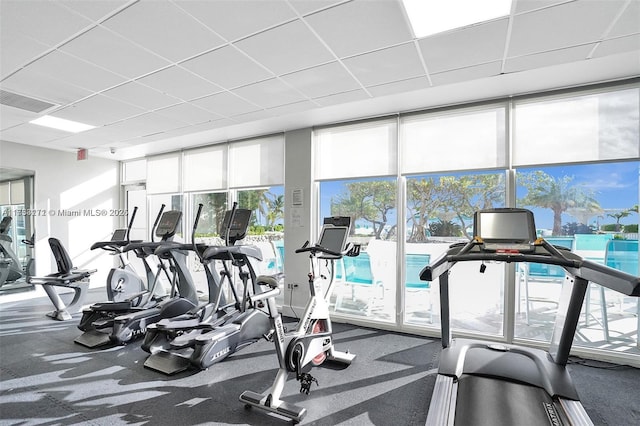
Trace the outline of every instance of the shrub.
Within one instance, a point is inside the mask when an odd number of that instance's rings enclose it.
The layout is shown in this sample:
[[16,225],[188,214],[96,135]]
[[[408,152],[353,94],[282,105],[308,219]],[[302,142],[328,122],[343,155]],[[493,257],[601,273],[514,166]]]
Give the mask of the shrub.
[[638,233],[638,224],[628,224],[623,226],[625,227],[623,228],[625,233]]

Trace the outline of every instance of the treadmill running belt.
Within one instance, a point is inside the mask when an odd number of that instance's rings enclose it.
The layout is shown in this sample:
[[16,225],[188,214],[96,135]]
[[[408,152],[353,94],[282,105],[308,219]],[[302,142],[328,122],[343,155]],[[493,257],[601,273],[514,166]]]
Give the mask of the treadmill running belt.
[[511,426],[515,425],[526,426],[544,426],[564,424],[551,397],[543,389],[533,386],[486,377],[470,375],[463,375],[459,381],[455,417],[455,426],[471,425],[475,426],[486,425],[496,426],[500,425]]

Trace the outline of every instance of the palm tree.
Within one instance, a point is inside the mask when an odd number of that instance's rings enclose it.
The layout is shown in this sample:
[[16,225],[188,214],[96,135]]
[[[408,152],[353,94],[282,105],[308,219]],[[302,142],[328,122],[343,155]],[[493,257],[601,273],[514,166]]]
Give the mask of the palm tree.
[[277,195],[268,193],[272,198],[267,198],[268,210],[269,210],[266,215],[268,227],[273,227],[278,219],[284,218],[284,195]]
[[615,213],[607,214],[607,216],[611,217],[615,219],[616,219],[616,232],[620,232],[621,228],[620,220],[626,217],[631,215],[631,211],[629,210],[625,210],[627,211],[623,211]]
[[519,204],[526,206],[532,206],[551,209],[553,212],[553,235],[561,235],[562,227],[562,213],[573,208],[586,208],[592,210],[601,209],[598,202],[593,196],[592,191],[580,186],[572,185],[573,176],[552,177],[543,171],[539,170],[532,173],[526,173],[520,176],[521,183],[528,191],[525,197],[519,200]]

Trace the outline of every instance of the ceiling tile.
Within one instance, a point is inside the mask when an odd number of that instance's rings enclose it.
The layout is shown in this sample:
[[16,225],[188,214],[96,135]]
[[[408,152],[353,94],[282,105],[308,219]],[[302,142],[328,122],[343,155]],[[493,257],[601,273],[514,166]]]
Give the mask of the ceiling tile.
[[93,0],[89,1],[83,0],[56,0],[56,2],[65,6],[79,13],[95,22],[97,22],[112,14],[130,2],[129,0]]
[[44,74],[61,81],[64,81],[91,91],[100,91],[122,83],[127,80],[125,78],[60,51],[54,51],[28,65],[25,69],[41,74]]
[[346,92],[340,93],[323,97],[315,98],[314,101],[324,107],[329,106],[345,103],[367,99],[371,97],[363,90],[359,89]]
[[111,143],[115,140],[105,133],[96,133],[96,129],[89,131],[83,132],[65,137],[56,141],[56,145],[60,144],[65,147],[77,149],[80,148],[86,148],[88,149]]
[[173,66],[141,78],[135,81],[156,89],[166,94],[186,101],[204,96],[210,94],[220,92],[222,89],[218,86],[178,66]]
[[235,45],[278,75],[298,70],[336,59],[300,19],[236,42]]
[[103,68],[130,78],[135,78],[158,69],[170,65],[167,61],[137,46],[118,35],[100,27],[95,27],[82,36],[71,41],[60,48],[60,50],[89,61]]
[[278,79],[271,79],[259,83],[248,85],[238,89],[233,90],[233,93],[250,101],[251,102],[264,108],[268,108],[300,101],[305,98],[298,92]]
[[184,62],[180,65],[222,87],[229,89],[269,78],[271,74],[231,46],[227,46]]
[[32,120],[38,118],[39,114],[28,111],[22,109],[10,107],[5,105],[0,105],[0,129],[6,129]]
[[562,3],[568,0],[515,0],[515,13],[521,13],[543,8]]
[[218,115],[188,103],[183,103],[181,104],[175,105],[155,111],[156,114],[185,122],[191,124],[195,124],[202,123],[207,121],[222,118]]
[[231,93],[224,92],[193,101],[192,103],[205,109],[225,117],[230,117],[241,114],[262,109],[238,97]]
[[408,41],[413,38],[400,1],[380,1],[354,0],[308,16],[304,18],[318,34],[339,57],[344,57],[377,49]]
[[481,24],[420,39],[418,43],[429,73],[435,73],[498,60],[503,58],[509,19],[500,19]]
[[105,128],[110,134],[117,135],[119,140],[125,140],[166,131],[187,126],[187,123],[179,120],[172,119],[153,113],[147,113],[130,119],[109,125]]
[[508,57],[519,56],[594,42],[600,39],[620,9],[625,0],[609,0],[607,1],[575,1],[520,15],[516,15],[513,19],[511,37],[508,49]]
[[326,8],[344,1],[345,0],[288,0],[291,5],[299,14],[304,15]]
[[500,75],[501,73],[502,61],[497,61],[491,63],[478,65],[430,75],[431,81],[434,86],[456,83],[494,76]]
[[179,99],[166,95],[156,90],[135,82],[130,82],[109,90],[102,93],[104,95],[145,109],[152,110],[179,103]]
[[401,80],[426,74],[416,48],[413,42],[349,58],[342,61],[351,72],[364,86],[368,86]]
[[627,6],[607,36],[608,37],[615,37],[625,35],[636,34],[640,33],[640,1],[632,1],[627,4]]
[[297,89],[310,98],[315,98],[362,88],[356,81],[344,68],[341,64],[337,62],[327,64],[290,74],[280,77],[285,81]]
[[367,89],[372,95],[377,97],[410,91],[425,89],[431,86],[426,76],[413,78],[375,86],[367,87]]
[[146,112],[142,109],[134,106],[102,95],[96,95],[55,112],[50,115],[62,118],[96,126],[104,125]]
[[598,44],[593,56],[594,57],[601,57],[626,52],[634,51],[638,52],[638,65],[640,68],[640,34],[637,34],[629,36],[606,40]]
[[509,58],[505,61],[504,72],[509,73],[538,68],[586,59],[595,45],[594,44],[580,46],[536,54],[513,58]]
[[23,34],[49,46],[55,46],[93,24],[90,20],[74,12],[55,2],[46,0],[31,0],[27,1],[3,0],[1,5],[2,9],[0,16],[0,35],[4,38],[5,34]]
[[[153,0],[145,0],[134,4],[127,8],[125,12],[120,13],[106,21],[103,25],[136,43],[172,61],[177,62],[222,45],[226,43],[220,37],[172,3]],[[139,24],[144,21],[144,25]]]
[[50,48],[46,45],[24,35],[15,33],[5,33],[0,29],[1,36],[0,37],[0,79],[3,79],[29,62],[42,54]]
[[268,1],[258,0],[218,0],[214,1],[208,0],[176,0],[175,3],[226,39],[229,42],[249,35],[295,18],[295,12],[282,0],[272,0]]
[[2,131],[0,134],[1,139],[6,141],[19,143],[38,144],[55,140],[69,135],[69,133],[33,124],[26,123]]
[[305,100],[305,101],[291,103],[286,105],[282,105],[269,109],[268,112],[271,116],[278,117],[287,114],[295,113],[315,108],[317,106],[313,103]]
[[90,91],[53,78],[46,74],[38,73],[34,72],[27,68],[16,73],[1,83],[3,88],[20,94],[51,102],[60,105],[65,105],[74,102],[91,95]]

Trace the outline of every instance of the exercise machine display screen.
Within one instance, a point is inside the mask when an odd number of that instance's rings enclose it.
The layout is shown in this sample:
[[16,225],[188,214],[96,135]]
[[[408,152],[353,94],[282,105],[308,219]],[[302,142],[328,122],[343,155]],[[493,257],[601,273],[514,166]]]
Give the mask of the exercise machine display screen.
[[127,236],[127,229],[116,229],[113,234],[111,240],[112,241],[125,241]]
[[347,237],[349,227],[336,227],[324,226],[319,241],[319,245],[324,248],[334,252],[339,253],[343,250]]
[[493,209],[480,211],[476,212],[474,219],[474,235],[480,238],[485,245],[485,249],[492,249],[504,247],[512,247],[522,249],[530,247],[536,241],[536,230],[533,215],[531,211],[522,209],[508,209]]
[[179,226],[182,216],[182,212],[175,210],[171,210],[163,213],[161,218],[156,229],[156,236],[166,239],[174,236]]
[[229,232],[228,238],[234,241],[243,239],[246,235],[250,220],[252,211],[248,209],[236,209],[233,215],[233,220],[229,227],[229,223],[232,211],[230,210],[225,212],[221,232],[221,237],[225,240],[227,236],[226,234],[228,228]]

